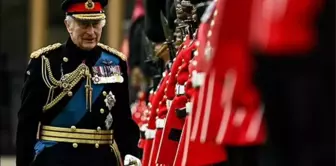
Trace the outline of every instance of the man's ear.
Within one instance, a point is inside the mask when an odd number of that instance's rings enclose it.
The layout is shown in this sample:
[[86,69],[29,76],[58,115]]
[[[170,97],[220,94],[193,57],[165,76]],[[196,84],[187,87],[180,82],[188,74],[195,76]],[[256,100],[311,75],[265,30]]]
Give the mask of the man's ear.
[[72,25],[71,26],[72,22],[69,20],[64,20],[64,23],[66,27],[68,32],[71,34],[73,30]]

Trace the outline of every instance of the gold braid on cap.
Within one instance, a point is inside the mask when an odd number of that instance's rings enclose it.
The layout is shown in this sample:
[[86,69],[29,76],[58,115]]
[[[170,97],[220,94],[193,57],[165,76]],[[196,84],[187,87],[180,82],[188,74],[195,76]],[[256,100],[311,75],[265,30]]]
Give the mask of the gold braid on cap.
[[74,14],[71,16],[79,20],[102,20],[106,18],[106,15],[103,13],[98,13],[94,14]]

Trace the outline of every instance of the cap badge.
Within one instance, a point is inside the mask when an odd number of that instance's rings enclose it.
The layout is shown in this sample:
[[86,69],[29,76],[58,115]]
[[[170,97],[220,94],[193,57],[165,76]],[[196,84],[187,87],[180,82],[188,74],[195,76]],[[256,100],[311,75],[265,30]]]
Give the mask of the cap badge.
[[85,4],[85,8],[90,10],[93,9],[95,4],[93,4],[95,3],[91,1],[93,0],[88,0]]

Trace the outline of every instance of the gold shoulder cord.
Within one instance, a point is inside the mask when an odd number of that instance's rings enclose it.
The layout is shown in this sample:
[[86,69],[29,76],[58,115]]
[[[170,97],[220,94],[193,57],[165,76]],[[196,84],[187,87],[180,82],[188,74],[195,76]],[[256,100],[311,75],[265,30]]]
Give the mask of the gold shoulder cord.
[[122,158],[117,144],[115,140],[114,140],[112,145],[110,145],[111,149],[114,153],[117,161],[117,165],[119,166],[123,166]]
[[[43,108],[43,112],[51,108],[59,102],[67,93],[70,97],[72,94],[71,89],[76,85],[79,83],[82,78],[87,77],[87,84],[90,87],[86,86],[85,86],[87,90],[87,99],[89,95],[88,90],[89,88],[92,93],[91,82],[91,75],[89,69],[90,68],[83,63],[78,66],[73,72],[66,74],[59,80],[58,80],[53,76],[50,64],[49,59],[44,56],[42,56],[42,77],[45,83],[48,87],[49,89],[49,93],[46,104]],[[55,88],[60,88],[64,90],[55,98],[54,97],[54,89],[57,89]],[[91,101],[90,103],[90,108],[91,106]],[[87,101],[88,104],[88,98],[86,101]]]
[[31,59],[35,59],[39,57],[47,52],[54,50],[60,47],[61,47],[62,44],[60,43],[56,43],[51,45],[50,45],[46,47],[44,47],[35,51],[32,53],[31,53],[30,57]]
[[[43,55],[41,58],[41,68],[42,78],[45,84],[49,89],[49,92],[46,103],[43,108],[43,112],[44,112],[51,108],[55,105],[63,98],[67,95],[72,96],[72,92],[71,91],[73,87],[79,83],[81,79],[86,77],[87,78],[86,82],[87,82],[85,87],[86,89],[86,101],[87,107],[91,112],[92,101],[92,97],[91,76],[90,71],[88,66],[87,66],[83,63],[78,66],[73,72],[65,74],[66,75],[62,76],[60,80],[58,80],[53,76],[51,68],[49,59]],[[31,54],[31,58],[37,58],[49,51],[57,48],[61,46],[60,42],[55,44],[41,49],[40,49]],[[63,89],[63,90],[59,95],[54,98],[54,89],[59,88]]]
[[122,53],[113,48],[110,47],[101,43],[98,43],[97,45],[102,48],[102,49],[111,53],[118,56],[119,57],[124,61],[128,60],[127,59],[126,56]]

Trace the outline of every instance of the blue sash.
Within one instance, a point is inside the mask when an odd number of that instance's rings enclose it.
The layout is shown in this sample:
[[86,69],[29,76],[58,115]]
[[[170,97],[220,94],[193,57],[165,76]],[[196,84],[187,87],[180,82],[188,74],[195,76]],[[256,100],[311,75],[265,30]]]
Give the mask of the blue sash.
[[[86,107],[86,101],[85,88],[86,80],[84,80],[81,84],[81,86],[68,103],[64,108],[64,110],[59,113],[51,123],[51,126],[61,127],[65,127],[69,128],[73,125],[75,125],[84,117],[87,112]],[[117,65],[121,62],[118,58],[113,55],[109,54],[105,52],[102,52],[99,59],[97,61],[95,65],[96,66],[104,66],[103,61],[105,60],[112,61],[114,65],[115,64]],[[36,144],[34,150],[35,148],[35,152],[36,156],[46,147],[50,147],[56,144],[57,144],[57,142],[51,141],[47,141],[39,140]],[[102,84],[92,84],[93,91],[92,94],[92,102],[93,104],[102,92],[104,85]]]

